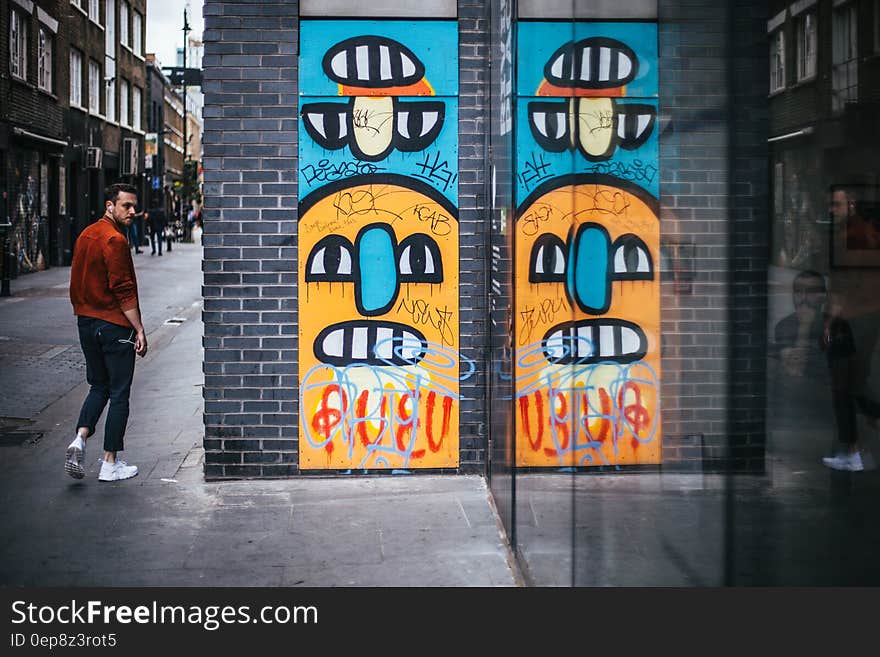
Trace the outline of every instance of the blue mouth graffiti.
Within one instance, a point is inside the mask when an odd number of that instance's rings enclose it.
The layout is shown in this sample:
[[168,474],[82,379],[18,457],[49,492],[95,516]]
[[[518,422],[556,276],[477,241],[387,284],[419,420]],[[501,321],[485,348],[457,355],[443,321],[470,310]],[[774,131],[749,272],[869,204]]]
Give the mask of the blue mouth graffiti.
[[399,366],[416,365],[424,358],[428,347],[427,341],[421,332],[410,326],[398,323],[372,320],[352,320],[331,325],[323,329],[316,338],[313,346],[315,355],[318,360],[329,365],[342,366],[357,364],[376,366]]

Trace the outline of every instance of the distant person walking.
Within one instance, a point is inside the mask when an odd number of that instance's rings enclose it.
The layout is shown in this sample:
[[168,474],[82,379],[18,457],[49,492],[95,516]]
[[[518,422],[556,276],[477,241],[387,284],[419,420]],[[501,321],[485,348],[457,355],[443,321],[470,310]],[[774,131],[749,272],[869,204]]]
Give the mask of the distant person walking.
[[126,230],[126,236],[128,240],[130,249],[133,246],[136,254],[141,254],[142,252],[140,248],[141,243],[142,229],[144,222],[143,212],[135,215],[131,223]]
[[122,183],[109,186],[105,191],[105,213],[100,219],[85,229],[76,240],[71,270],[70,297],[77,320],[80,342],[86,361],[86,378],[91,387],[82,407],[76,427],[76,436],[66,450],[65,472],[79,480],[85,476],[83,465],[86,441],[95,431],[96,425],[109,399],[110,404],[104,428],[104,453],[98,479],[102,481],[124,480],[136,476],[138,469],[116,457],[124,447],[123,441],[129,413],[129,399],[135,364],[135,354],[144,357],[147,351],[147,342],[140,314],[137,283],[132,257],[125,231],[132,223],[137,203],[136,187]]
[[164,208],[158,207],[148,212],[149,222],[148,226],[150,231],[151,255],[156,255],[158,246],[158,255],[162,256],[162,249],[166,224],[166,218]]
[[863,457],[863,446],[859,437],[856,413],[859,409],[868,417],[871,425],[876,427],[880,418],[880,404],[868,395],[866,360],[870,360],[870,354],[858,353],[854,334],[850,323],[843,315],[843,295],[840,290],[832,287],[824,314],[824,327],[822,337],[822,347],[825,351],[831,375],[832,401],[839,441],[845,448],[833,456],[823,458],[823,463],[834,470],[858,471],[866,469]]

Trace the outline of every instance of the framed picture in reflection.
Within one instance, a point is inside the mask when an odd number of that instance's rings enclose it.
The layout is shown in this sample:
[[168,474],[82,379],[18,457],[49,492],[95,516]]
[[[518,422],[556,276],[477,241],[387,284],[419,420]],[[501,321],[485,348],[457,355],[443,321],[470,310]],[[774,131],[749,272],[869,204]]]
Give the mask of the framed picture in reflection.
[[829,194],[829,210],[831,221],[831,267],[880,267],[880,186],[859,184],[839,184],[831,186]]

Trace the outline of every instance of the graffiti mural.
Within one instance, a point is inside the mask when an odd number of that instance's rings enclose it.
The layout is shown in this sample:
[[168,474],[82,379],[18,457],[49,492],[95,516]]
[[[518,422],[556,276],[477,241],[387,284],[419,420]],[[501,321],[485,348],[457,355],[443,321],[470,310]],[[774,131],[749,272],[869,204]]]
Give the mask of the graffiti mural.
[[515,355],[518,466],[591,466],[660,463],[659,379],[660,375],[659,181],[657,132],[657,33],[655,23],[593,23],[571,25],[570,40],[560,39],[559,23],[520,23],[519,72],[517,174]]
[[301,21],[299,220],[300,468],[305,469],[381,469],[457,467],[459,460],[459,381],[472,373],[473,365],[459,355],[457,164],[457,62],[447,54],[458,50],[455,22]]

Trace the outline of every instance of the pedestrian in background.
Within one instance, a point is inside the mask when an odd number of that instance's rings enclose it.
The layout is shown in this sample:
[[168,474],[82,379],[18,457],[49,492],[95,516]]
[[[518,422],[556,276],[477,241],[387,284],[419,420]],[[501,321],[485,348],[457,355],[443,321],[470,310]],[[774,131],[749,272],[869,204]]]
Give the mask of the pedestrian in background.
[[837,439],[844,449],[833,456],[823,458],[823,463],[832,469],[858,472],[874,466],[872,460],[865,463],[866,452],[858,434],[857,409],[866,415],[870,424],[876,428],[880,419],[880,404],[869,395],[866,364],[871,354],[859,353],[850,320],[845,317],[845,292],[832,284],[823,318],[822,347],[826,354],[831,377],[832,406],[837,427]]
[[136,476],[138,468],[117,458],[117,452],[124,450],[124,438],[129,412],[129,398],[133,378],[136,354],[142,357],[147,353],[147,342],[140,312],[137,283],[132,257],[126,237],[127,230],[132,224],[137,203],[137,189],[131,185],[119,183],[105,189],[105,213],[100,219],[85,229],[76,240],[71,270],[70,297],[77,320],[80,343],[86,362],[86,378],[91,387],[82,407],[76,426],[76,436],[66,450],[65,472],[79,480],[85,476],[83,464],[87,439],[95,432],[95,427],[109,399],[110,404],[104,428],[104,453],[98,479],[102,481],[124,480]]
[[166,224],[166,218],[164,208],[158,207],[153,209],[148,213],[149,219],[148,225],[150,232],[151,255],[156,255],[158,246],[158,255],[162,256],[162,244],[165,237],[164,233]]
[[133,246],[136,254],[141,254],[142,250],[140,249],[142,236],[144,235],[144,212],[136,213],[130,226],[128,227],[126,235],[128,239],[130,247]]

